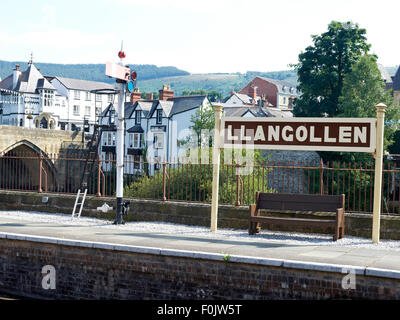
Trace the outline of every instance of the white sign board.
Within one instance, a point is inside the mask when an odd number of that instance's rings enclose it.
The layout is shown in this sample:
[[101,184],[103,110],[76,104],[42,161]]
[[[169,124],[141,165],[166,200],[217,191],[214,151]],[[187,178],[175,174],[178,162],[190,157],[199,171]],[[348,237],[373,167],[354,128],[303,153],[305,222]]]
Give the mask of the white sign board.
[[105,74],[110,77],[118,79],[127,81],[129,80],[130,70],[128,67],[114,63],[110,62],[106,62],[106,69]]

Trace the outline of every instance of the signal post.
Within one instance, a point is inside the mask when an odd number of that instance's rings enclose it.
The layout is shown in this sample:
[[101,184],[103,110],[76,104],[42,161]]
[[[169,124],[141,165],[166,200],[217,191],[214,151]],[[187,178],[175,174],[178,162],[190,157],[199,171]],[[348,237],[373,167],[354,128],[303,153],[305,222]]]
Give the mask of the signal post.
[[121,47],[121,51],[119,51],[118,56],[121,60],[120,63],[116,64],[109,62],[106,63],[106,75],[116,79],[117,84],[118,82],[119,94],[117,116],[118,117],[116,139],[116,165],[117,169],[116,176],[116,199],[117,203],[116,210],[116,219],[113,224],[124,224],[123,217],[123,185],[124,163],[124,115],[125,93],[126,87],[129,92],[132,92],[135,86],[136,76],[136,72],[132,72],[128,66],[123,66],[122,59],[126,56]]

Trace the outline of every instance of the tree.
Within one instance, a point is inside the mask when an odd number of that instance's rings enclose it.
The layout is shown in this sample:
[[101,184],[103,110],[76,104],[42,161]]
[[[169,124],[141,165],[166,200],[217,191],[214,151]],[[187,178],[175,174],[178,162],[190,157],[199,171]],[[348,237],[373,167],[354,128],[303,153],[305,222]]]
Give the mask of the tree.
[[338,117],[363,117],[376,118],[376,105],[381,102],[387,105],[385,116],[385,141],[384,143],[385,149],[393,142],[392,139],[395,131],[398,127],[398,122],[400,118],[400,107],[396,105],[389,91],[385,91],[385,86],[382,80],[381,73],[376,62],[377,59],[375,55],[364,54],[358,62],[354,63],[349,73],[344,76],[342,94],[339,98],[338,111]]
[[328,31],[320,35],[312,35],[313,45],[307,47],[305,51],[299,54],[299,63],[294,65],[297,69],[299,83],[298,88],[301,93],[301,97],[295,100],[295,105],[294,112],[296,116],[300,116],[317,117],[326,115],[331,116],[337,115],[339,98],[342,94],[343,80],[346,74],[350,72],[352,65],[359,60],[362,54],[368,52],[370,45],[366,43],[366,30],[359,28],[357,24],[332,21],[328,27]]
[[216,102],[222,100],[222,93],[217,90],[207,91],[203,89],[198,89],[200,90],[183,90],[182,93],[183,96],[194,95],[206,95],[211,102]]

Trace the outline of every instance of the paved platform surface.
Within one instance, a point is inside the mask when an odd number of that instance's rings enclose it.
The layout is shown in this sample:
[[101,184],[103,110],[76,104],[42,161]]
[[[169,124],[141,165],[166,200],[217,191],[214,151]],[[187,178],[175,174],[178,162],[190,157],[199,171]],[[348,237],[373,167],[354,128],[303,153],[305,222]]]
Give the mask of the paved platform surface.
[[[376,268],[400,272],[400,250],[380,249],[377,245],[377,249],[361,247],[332,245],[292,244],[285,242],[280,243],[276,241],[271,242],[248,239],[239,240],[235,239],[218,239],[212,238],[212,234],[208,237],[203,235],[199,236],[166,233],[154,231],[150,232],[131,231],[115,226],[110,225],[110,221],[104,223],[109,225],[105,228],[65,223],[61,224],[22,220],[9,217],[0,217],[0,233],[14,233],[19,234],[94,242],[166,249],[183,250],[219,254],[226,254],[249,257],[254,257],[316,263],[353,266],[365,268]],[[325,242],[330,242],[328,235]]]

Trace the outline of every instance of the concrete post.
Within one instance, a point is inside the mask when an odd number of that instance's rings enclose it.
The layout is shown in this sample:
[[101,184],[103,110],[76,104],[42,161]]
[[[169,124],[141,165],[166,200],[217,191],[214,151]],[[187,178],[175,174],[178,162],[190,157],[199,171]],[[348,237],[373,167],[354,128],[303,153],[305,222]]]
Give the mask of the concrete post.
[[375,166],[374,195],[373,216],[372,235],[372,239],[374,243],[379,243],[380,233],[380,224],[381,204],[382,182],[383,153],[384,129],[384,121],[386,105],[381,103],[376,106],[377,117],[376,136],[376,143]]
[[218,208],[219,179],[220,159],[221,133],[221,129],[222,111],[223,107],[220,105],[214,105],[215,121],[214,139],[213,156],[213,170],[212,191],[212,195],[211,218],[211,232],[215,232],[217,230]]

